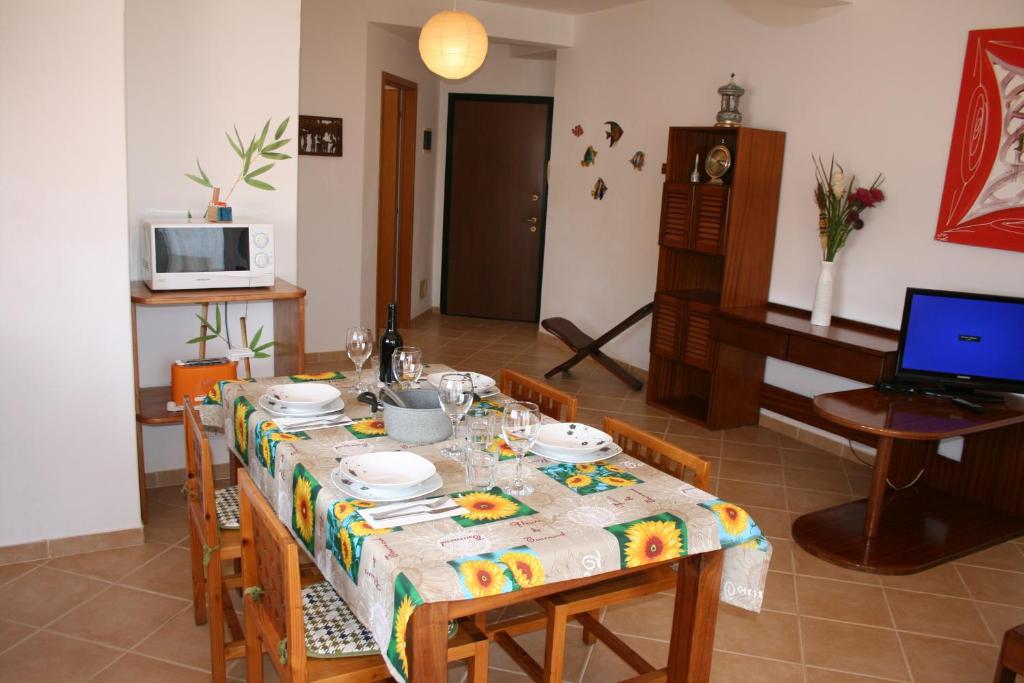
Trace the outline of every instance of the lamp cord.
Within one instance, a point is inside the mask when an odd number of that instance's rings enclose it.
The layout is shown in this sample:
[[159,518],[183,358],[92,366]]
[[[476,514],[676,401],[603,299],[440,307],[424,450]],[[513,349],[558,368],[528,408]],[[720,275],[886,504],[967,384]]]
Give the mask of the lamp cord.
[[[886,483],[893,491],[902,491],[912,487],[918,483],[924,472],[924,468],[921,468],[917,475],[906,485],[899,487],[896,486],[886,477]],[[851,452],[856,460],[869,469],[874,469],[874,464],[863,460],[858,453],[853,444],[852,439],[848,438],[847,440]]]

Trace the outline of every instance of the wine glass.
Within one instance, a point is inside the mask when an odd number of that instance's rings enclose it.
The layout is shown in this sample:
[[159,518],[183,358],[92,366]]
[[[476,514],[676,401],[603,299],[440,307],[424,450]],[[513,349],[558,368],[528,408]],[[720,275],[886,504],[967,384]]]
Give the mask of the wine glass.
[[518,402],[514,401],[506,404],[502,417],[502,432],[505,443],[514,451],[516,460],[515,476],[511,485],[506,489],[507,493],[514,495],[528,495],[533,492],[533,488],[527,484],[524,478],[522,461],[527,452],[532,448],[538,437],[541,426],[541,414],[537,404],[529,402]]
[[473,384],[469,375],[461,373],[446,373],[441,378],[438,385],[438,393],[440,405],[452,423],[452,434],[450,444],[442,449],[442,454],[449,458],[460,461],[462,450],[458,443],[458,439],[456,435],[458,424],[473,404]]
[[346,349],[348,357],[356,365],[357,377],[356,392],[359,393],[368,390],[362,379],[363,366],[372,353],[374,346],[373,332],[369,328],[361,326],[355,326],[348,329],[346,337]]
[[403,388],[407,389],[412,388],[413,384],[418,381],[423,370],[422,351],[419,347],[410,346],[398,347],[393,353],[392,360],[392,372]]

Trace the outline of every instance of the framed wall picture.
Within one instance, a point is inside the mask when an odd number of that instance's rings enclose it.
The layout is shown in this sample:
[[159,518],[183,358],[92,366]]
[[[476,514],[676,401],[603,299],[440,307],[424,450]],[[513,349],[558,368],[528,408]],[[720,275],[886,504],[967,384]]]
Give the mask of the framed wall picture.
[[935,239],[941,241],[1024,252],[1024,27],[973,31],[969,33],[964,67]]
[[298,146],[300,155],[334,156],[341,157],[343,148],[343,119],[321,116],[299,115],[299,133]]

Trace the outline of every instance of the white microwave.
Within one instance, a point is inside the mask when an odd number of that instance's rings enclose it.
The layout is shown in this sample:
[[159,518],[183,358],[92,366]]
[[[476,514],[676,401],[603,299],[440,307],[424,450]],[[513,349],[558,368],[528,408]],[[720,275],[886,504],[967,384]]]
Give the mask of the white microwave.
[[259,287],[273,286],[275,278],[274,238],[272,225],[240,222],[225,223],[189,222],[176,223],[164,222],[145,222],[142,236],[142,277],[151,290]]

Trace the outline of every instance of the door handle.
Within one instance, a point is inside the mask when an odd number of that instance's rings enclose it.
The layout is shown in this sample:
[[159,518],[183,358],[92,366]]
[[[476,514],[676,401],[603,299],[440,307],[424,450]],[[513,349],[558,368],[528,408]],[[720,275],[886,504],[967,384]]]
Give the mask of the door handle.
[[536,225],[538,221],[537,217],[531,217],[527,219],[524,220],[528,223],[532,225]]
[[536,202],[538,201],[540,197],[538,193],[534,193],[532,194],[531,195],[531,201]]

